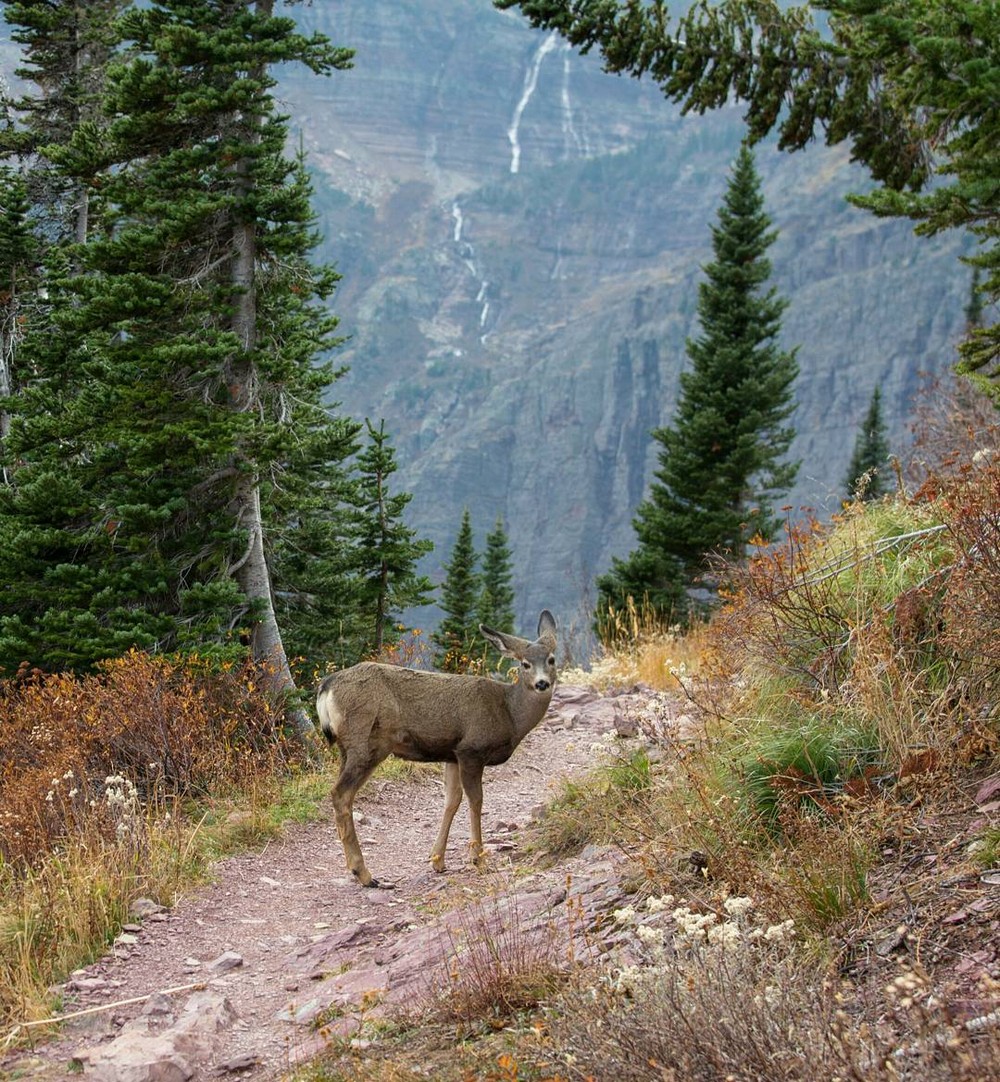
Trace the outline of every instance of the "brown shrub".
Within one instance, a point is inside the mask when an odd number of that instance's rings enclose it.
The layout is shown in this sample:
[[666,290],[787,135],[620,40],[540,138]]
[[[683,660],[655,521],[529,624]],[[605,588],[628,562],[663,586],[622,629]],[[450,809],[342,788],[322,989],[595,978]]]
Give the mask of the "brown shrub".
[[853,988],[797,951],[746,945],[733,950],[702,950],[633,977],[626,995],[610,984],[566,997],[562,1011],[552,1014],[551,1033],[557,1063],[572,1062],[575,1077],[641,1082],[651,1079],[698,1082],[738,1079],[742,1082],[810,1082],[814,1079],[840,1079],[844,1082],[899,1082],[902,1078],[930,1082],[975,1082],[993,1075],[1000,1050],[1000,1030],[988,1004],[982,1016],[958,1020],[947,1004],[936,1000],[919,973],[904,971],[888,989]]
[[987,456],[977,465],[970,465],[961,478],[950,486],[945,497],[950,506],[949,531],[954,543],[956,556],[947,587],[943,615],[943,640],[954,653],[970,686],[968,690],[975,698],[987,701],[996,698],[995,687],[1000,666],[1000,458]]
[[257,689],[257,674],[252,667],[213,670],[199,660],[156,657],[133,651],[122,658],[106,662],[98,673],[90,676],[24,674],[0,684],[0,708],[6,721],[0,729],[0,858],[14,865],[28,863],[64,838],[96,829],[104,837],[118,825],[102,799],[112,776],[126,778],[141,800],[187,796],[219,785],[234,784],[288,755],[281,731],[281,710]]

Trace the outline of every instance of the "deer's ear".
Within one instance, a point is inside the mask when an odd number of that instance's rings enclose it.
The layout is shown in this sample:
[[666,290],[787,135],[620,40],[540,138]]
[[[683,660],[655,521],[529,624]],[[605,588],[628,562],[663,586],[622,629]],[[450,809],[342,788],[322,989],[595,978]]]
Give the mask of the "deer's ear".
[[479,629],[483,636],[506,657],[520,658],[528,644],[524,639],[501,632],[480,624]]
[[556,624],[552,613],[546,609],[541,612],[539,620],[537,637],[539,641],[544,641],[554,649],[556,642]]

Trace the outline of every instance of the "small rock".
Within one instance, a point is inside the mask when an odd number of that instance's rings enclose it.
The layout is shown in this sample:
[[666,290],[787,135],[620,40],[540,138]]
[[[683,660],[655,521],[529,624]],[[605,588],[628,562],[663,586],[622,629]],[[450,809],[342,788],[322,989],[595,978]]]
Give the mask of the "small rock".
[[214,1073],[220,1075],[230,1073],[236,1073],[253,1068],[261,1063],[260,1057],[252,1053],[244,1053],[233,1057],[223,1063],[216,1066]]
[[141,897],[134,900],[129,907],[129,913],[131,917],[142,919],[165,912],[165,907],[159,904],[147,897]]
[[65,986],[67,991],[79,991],[83,992],[94,991],[108,987],[108,981],[100,977],[80,977],[71,979]]
[[138,937],[134,934],[126,932],[119,935],[114,941],[116,946],[126,946],[135,945],[138,941]]
[[300,1005],[290,1004],[275,1015],[276,1019],[300,1025],[310,1025],[324,1008],[325,1004],[316,999],[312,999]]
[[262,875],[259,879],[260,882],[266,885],[274,887],[279,887],[281,886],[280,882],[268,876]]
[[143,1008],[142,1014],[153,1017],[158,1016],[162,1016],[171,1014],[173,1005],[169,997],[161,993],[154,993],[149,998]]
[[241,955],[233,951],[226,951],[208,964],[207,968],[215,974],[222,974],[243,966],[245,961]]

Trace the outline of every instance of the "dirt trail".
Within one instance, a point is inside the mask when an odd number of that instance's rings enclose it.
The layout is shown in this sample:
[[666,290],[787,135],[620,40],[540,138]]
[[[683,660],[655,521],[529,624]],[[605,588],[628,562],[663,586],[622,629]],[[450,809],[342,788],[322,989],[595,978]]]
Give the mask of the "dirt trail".
[[[639,707],[641,694],[604,699],[578,688],[559,687],[546,720],[528,736],[507,764],[486,771],[483,832],[490,855],[490,871],[480,876],[464,864],[469,828],[464,806],[454,824],[445,875],[434,874],[426,863],[440,819],[443,789],[437,774],[415,782],[371,782],[360,792],[356,806],[359,834],[374,875],[395,883],[394,889],[361,889],[347,873],[334,825],[328,820],[294,828],[259,851],[229,858],[218,865],[214,883],[182,899],[172,910],[150,914],[121,938],[107,956],[75,974],[66,987],[65,1010],[115,1005],[65,1024],[58,1038],[7,1058],[0,1068],[47,1080],[80,1076],[124,1082],[228,1077],[265,1080],[321,1050],[323,1039],[311,1023],[323,1006],[360,999],[366,983],[380,981],[385,989],[427,973],[432,942],[427,933],[450,904],[500,888],[510,880],[509,859],[519,846],[520,830],[567,776],[579,775],[595,764],[594,740]],[[613,904],[616,892],[612,867],[599,863],[581,876],[594,906]],[[539,908],[549,910],[566,895],[558,887],[560,872],[534,888]]]

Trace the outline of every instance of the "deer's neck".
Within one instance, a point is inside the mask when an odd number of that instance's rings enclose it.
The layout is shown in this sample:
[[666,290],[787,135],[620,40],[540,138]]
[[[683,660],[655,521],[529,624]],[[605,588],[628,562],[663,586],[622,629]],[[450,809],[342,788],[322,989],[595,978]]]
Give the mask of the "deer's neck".
[[519,681],[517,683],[509,685],[505,691],[507,705],[514,727],[516,742],[519,743],[544,717],[552,697],[552,687],[545,692],[538,692]]

